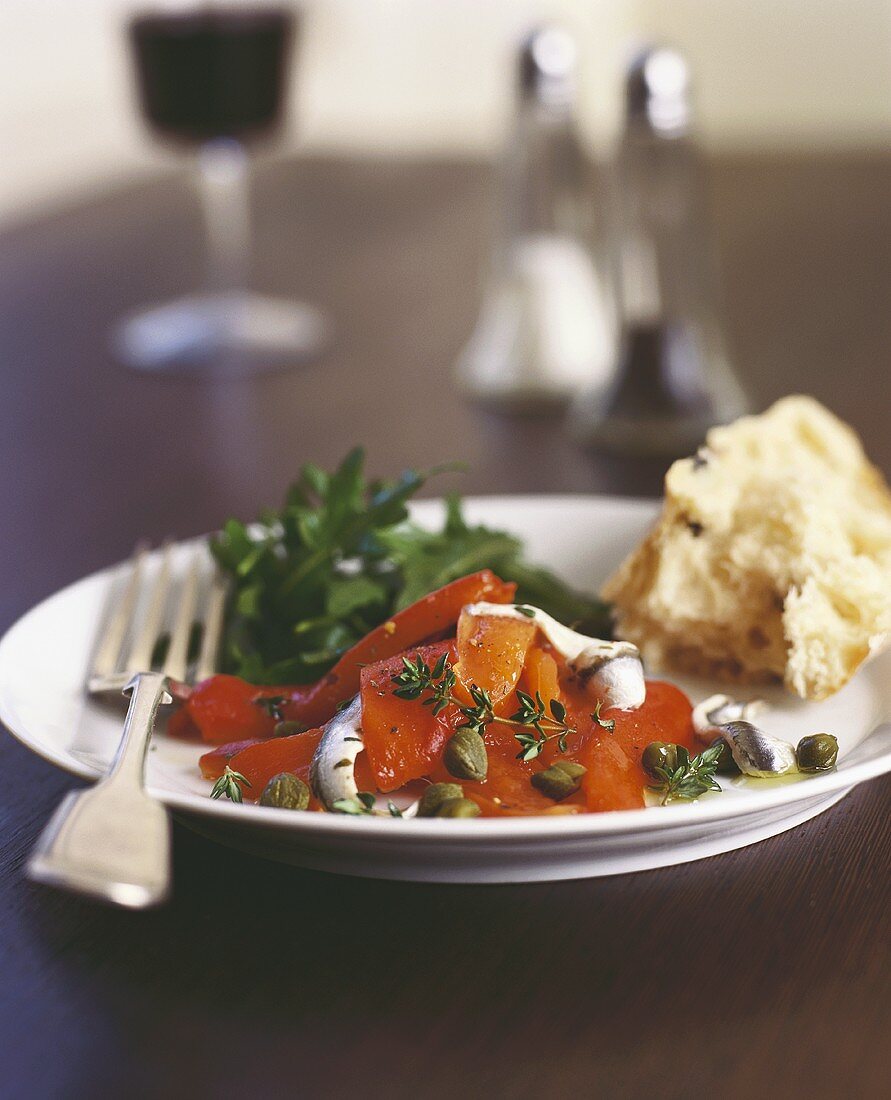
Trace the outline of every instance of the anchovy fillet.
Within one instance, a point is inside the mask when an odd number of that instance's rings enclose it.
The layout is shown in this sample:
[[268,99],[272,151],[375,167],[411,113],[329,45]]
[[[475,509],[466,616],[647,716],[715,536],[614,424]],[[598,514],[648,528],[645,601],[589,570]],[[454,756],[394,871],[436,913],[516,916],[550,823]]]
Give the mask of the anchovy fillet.
[[343,799],[356,799],[358,792],[355,776],[355,759],[365,746],[361,726],[361,698],[357,695],[347,707],[337,713],[324,727],[322,737],[315,751],[311,765],[310,776],[313,791],[327,809],[331,809],[334,802]]
[[692,721],[697,736],[703,741],[712,740],[721,734],[721,727],[732,721],[749,721],[764,709],[765,704],[761,699],[743,702],[722,694],[716,694],[699,703],[693,710]]
[[721,735],[729,747],[735,762],[743,774],[753,777],[768,778],[788,773],[796,768],[796,758],[794,748],[791,744],[769,735],[751,723],[743,721],[729,723],[721,727]]
[[475,616],[496,616],[534,623],[557,651],[566,661],[571,670],[589,693],[596,696],[606,708],[614,707],[625,710],[637,709],[645,702],[646,688],[643,667],[638,648],[626,641],[613,642],[589,637],[569,628],[538,608],[529,608],[533,615],[525,614],[512,605],[481,602],[466,606],[465,610]]
[[692,719],[695,732],[700,739],[709,740],[720,737],[725,741],[740,771],[750,777],[767,778],[784,774],[796,768],[795,750],[791,744],[768,734],[748,720],[765,706],[762,701],[741,702],[724,695],[714,695],[694,707]]
[[[337,713],[324,727],[322,737],[313,757],[310,772],[310,781],[315,794],[328,810],[332,810],[336,802],[342,799],[351,800],[356,799],[359,793],[355,777],[355,762],[358,754],[364,750],[364,740],[361,724],[361,697],[357,695],[348,707]],[[419,799],[401,811],[402,818],[416,817]],[[374,810],[375,815],[389,816],[389,812]]]

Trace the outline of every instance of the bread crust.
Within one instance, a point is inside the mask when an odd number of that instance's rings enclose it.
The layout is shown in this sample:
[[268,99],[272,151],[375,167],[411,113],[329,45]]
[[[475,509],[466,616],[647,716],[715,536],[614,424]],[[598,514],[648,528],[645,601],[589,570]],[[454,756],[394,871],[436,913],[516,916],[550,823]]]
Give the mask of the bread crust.
[[868,656],[886,644],[891,633],[891,493],[881,473],[868,462],[856,433],[811,397],[795,396],[782,399],[765,412],[712,430],[697,455],[674,463],[666,475],[664,506],[655,526],[603,587],[603,596],[614,604],[617,636],[635,642],[652,668],[678,669],[744,683],[779,681],[803,698],[822,699],[839,690]]

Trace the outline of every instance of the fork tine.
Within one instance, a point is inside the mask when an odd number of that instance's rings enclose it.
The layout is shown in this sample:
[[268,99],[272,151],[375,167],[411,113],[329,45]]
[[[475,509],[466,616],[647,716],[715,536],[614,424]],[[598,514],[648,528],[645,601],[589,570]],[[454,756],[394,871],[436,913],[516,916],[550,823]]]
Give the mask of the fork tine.
[[152,653],[159,636],[163,618],[170,578],[170,567],[171,547],[168,541],[162,548],[162,560],[150,594],[149,601],[142,623],[126,657],[124,670],[127,675],[150,671]]
[[96,648],[90,673],[90,679],[101,679],[111,676],[117,669],[122,648],[133,613],[140,587],[142,570],[147,548],[145,544],[139,544],[134,552],[130,565],[130,576],[121,600],[113,604],[109,604],[103,633]]
[[228,593],[228,584],[219,572],[215,570],[212,580],[206,608],[201,645],[194,676],[195,682],[200,682],[213,674],[216,670],[219,648],[224,621],[225,606]]
[[177,608],[168,651],[163,667],[163,672],[170,678],[181,681],[185,680],[188,666],[188,650],[196,603],[201,553],[196,550],[182,586],[177,603]]

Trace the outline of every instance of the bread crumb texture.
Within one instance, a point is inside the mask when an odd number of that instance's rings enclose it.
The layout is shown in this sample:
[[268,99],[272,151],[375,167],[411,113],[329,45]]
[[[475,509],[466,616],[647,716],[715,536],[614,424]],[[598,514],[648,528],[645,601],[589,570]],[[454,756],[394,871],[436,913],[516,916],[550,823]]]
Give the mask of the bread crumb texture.
[[823,699],[840,689],[869,654],[884,645],[891,634],[891,494],[880,472],[868,462],[856,433],[815,400],[804,396],[782,398],[765,413],[712,429],[698,455],[673,463],[666,477],[664,506],[658,523],[603,588],[603,595],[615,605],[617,636],[637,643],[651,668],[675,668],[741,682],[783,680],[792,691],[807,699]]

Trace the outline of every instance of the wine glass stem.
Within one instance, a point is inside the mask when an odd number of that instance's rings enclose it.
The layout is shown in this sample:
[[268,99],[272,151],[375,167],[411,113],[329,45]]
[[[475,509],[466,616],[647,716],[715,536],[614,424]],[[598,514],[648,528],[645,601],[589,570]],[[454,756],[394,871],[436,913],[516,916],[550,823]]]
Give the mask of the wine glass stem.
[[219,139],[205,143],[197,154],[197,180],[205,227],[207,251],[207,282],[210,293],[221,293],[243,290],[248,286],[251,244],[250,191],[250,175],[248,154],[240,143],[231,139]]

